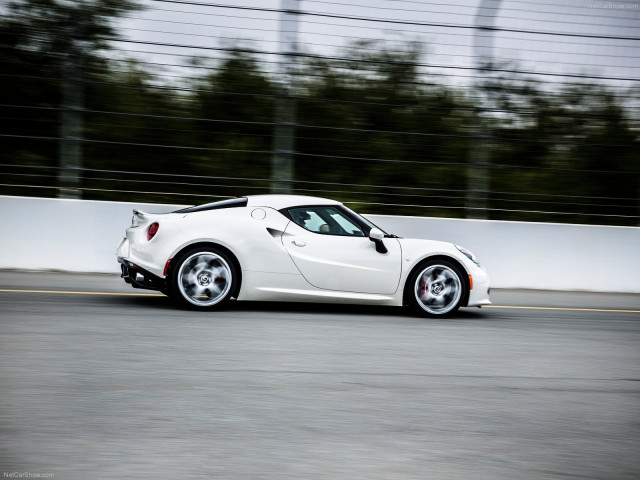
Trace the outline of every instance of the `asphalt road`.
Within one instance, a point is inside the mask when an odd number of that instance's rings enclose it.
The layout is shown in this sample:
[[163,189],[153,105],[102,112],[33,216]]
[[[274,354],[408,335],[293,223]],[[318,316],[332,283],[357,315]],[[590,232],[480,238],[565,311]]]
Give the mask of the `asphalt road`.
[[492,298],[499,308],[466,309],[450,320],[417,318],[396,309],[238,303],[222,313],[194,312],[174,308],[164,296],[141,296],[112,276],[0,272],[0,478],[19,478],[17,474],[46,475],[55,479],[173,478],[258,479],[640,479],[640,295],[626,295],[513,291],[496,291]]

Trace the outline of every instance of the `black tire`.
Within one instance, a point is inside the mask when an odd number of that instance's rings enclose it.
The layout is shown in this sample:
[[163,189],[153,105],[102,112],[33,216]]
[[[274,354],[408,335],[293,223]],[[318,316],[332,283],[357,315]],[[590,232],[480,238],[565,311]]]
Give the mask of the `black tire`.
[[416,268],[407,281],[405,288],[407,301],[416,313],[425,316],[438,316],[442,317],[454,314],[468,297],[468,286],[464,274],[459,266],[452,262],[444,259],[436,259],[426,261]]
[[167,292],[170,297],[185,306],[197,309],[219,309],[226,305],[236,290],[239,274],[234,263],[227,253],[213,247],[196,247],[181,254],[175,261],[170,270],[167,281],[168,285]]

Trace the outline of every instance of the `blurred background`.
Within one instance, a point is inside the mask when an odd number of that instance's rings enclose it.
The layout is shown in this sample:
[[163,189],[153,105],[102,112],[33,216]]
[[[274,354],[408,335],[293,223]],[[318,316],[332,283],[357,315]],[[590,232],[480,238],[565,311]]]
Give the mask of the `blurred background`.
[[195,204],[242,195],[274,192],[327,196],[365,213],[636,226],[640,224],[640,3],[583,1],[455,0],[451,3],[401,0],[242,0],[213,3],[184,0],[17,0],[0,2],[0,195],[10,195],[185,204]]

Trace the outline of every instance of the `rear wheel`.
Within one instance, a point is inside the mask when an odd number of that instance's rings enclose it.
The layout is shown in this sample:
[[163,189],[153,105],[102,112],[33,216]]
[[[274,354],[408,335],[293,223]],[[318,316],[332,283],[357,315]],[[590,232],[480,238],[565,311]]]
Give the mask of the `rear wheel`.
[[228,302],[234,290],[237,280],[236,268],[226,253],[212,247],[204,247],[191,250],[181,255],[172,271],[170,276],[171,296],[186,305],[199,308],[219,308]]
[[468,287],[465,282],[463,274],[458,266],[446,260],[434,260],[425,262],[410,276],[406,286],[409,302],[418,313],[436,316],[442,316],[449,315],[457,311],[466,297]]

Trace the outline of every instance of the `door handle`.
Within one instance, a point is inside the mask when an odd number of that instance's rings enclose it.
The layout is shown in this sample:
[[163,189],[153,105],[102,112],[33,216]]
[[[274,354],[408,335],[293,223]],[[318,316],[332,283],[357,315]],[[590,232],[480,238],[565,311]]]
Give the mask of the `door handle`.
[[306,245],[306,242],[305,242],[301,240],[293,240],[292,243],[293,244],[299,247],[302,247]]

